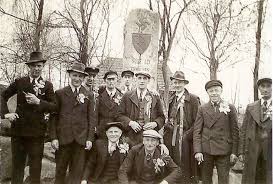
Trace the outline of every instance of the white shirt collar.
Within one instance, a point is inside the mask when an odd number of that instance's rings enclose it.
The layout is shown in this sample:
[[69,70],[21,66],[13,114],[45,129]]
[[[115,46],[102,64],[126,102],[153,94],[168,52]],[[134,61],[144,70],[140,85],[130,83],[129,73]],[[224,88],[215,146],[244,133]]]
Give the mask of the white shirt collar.
[[264,103],[264,101],[267,101],[267,107],[271,106],[269,105],[272,104],[272,98],[268,99],[269,100],[263,100],[265,99],[261,98],[261,105],[265,104]]
[[112,97],[114,96],[116,92],[116,88],[115,88],[111,91],[110,92],[106,86],[106,90],[109,96]]
[[177,101],[181,99],[180,98],[184,95],[185,90],[181,91],[183,92],[177,93],[176,92],[177,100]]
[[29,75],[30,81],[31,84],[33,80],[34,79],[37,84],[38,82],[38,78],[39,80],[40,76],[36,78],[33,78],[30,76]]
[[143,91],[142,96],[143,97],[140,97],[140,90],[141,89],[137,88],[137,94],[138,98],[143,98],[142,99],[145,97],[148,90],[146,89]]
[[[75,92],[76,87],[72,86],[74,85],[69,84],[71,88],[73,93]],[[80,91],[80,87],[82,87],[80,86],[78,87],[77,88],[78,93]]]

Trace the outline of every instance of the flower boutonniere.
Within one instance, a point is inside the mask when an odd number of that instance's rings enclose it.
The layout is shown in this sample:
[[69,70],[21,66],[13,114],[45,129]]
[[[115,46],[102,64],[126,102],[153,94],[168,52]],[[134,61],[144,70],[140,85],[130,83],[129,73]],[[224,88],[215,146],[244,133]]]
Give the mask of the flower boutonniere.
[[44,95],[44,93],[42,93],[41,88],[42,90],[45,86],[45,81],[41,80],[36,83],[35,84],[33,89],[34,89],[36,96],[40,95]]
[[80,93],[79,95],[78,93],[77,100],[78,102],[82,104],[83,104],[85,99],[87,99],[89,98],[82,93]]
[[165,154],[162,155],[158,158],[157,159],[153,159],[154,167],[156,173],[162,172],[161,171],[161,169],[169,163],[169,156]]
[[117,95],[117,96],[113,98],[114,102],[119,105],[122,97],[119,95]]
[[269,119],[272,120],[272,104],[270,104],[267,109],[265,113],[266,116],[271,118]]
[[224,102],[224,101],[220,103],[219,111],[222,112],[223,112],[227,115],[228,112],[230,112],[230,110],[228,102]]
[[119,151],[121,154],[125,154],[128,153],[129,149],[129,144],[128,143],[124,143],[122,144],[118,144]]
[[150,117],[150,115],[152,103],[152,97],[150,95],[146,95],[148,96],[145,96],[146,102],[147,100],[146,109],[146,113],[148,116],[149,119]]

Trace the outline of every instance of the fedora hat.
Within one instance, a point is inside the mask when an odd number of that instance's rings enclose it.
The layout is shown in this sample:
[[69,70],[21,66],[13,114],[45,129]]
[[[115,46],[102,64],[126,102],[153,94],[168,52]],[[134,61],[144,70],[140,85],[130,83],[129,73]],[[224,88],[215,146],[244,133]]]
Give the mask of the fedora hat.
[[43,54],[42,53],[38,51],[35,51],[30,53],[30,59],[24,64],[28,64],[26,65],[32,64],[37,62],[41,62],[45,63],[47,61],[43,58]]
[[258,86],[263,83],[268,83],[272,84],[272,79],[270,78],[262,78],[257,81],[257,86]]
[[85,65],[83,63],[75,62],[77,61],[73,62],[69,69],[66,71],[69,73],[73,71],[79,73],[86,75],[88,75],[85,71]]
[[190,82],[184,78],[186,77],[185,76],[183,72],[181,71],[176,71],[172,77],[170,77],[171,80],[175,79],[178,80],[183,81],[187,84]]

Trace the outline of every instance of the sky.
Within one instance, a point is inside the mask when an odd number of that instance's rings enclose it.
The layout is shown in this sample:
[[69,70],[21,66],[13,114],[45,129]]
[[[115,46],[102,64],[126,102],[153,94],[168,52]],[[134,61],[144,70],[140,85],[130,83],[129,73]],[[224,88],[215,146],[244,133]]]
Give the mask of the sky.
[[[244,108],[249,103],[253,101],[253,91],[252,72],[254,64],[254,60],[255,52],[254,52],[240,54],[233,57],[243,58],[241,62],[232,67],[224,68],[218,74],[218,79],[223,82],[223,97],[229,101],[234,97],[235,89],[237,85],[238,93],[239,103]],[[170,69],[173,73],[177,70],[181,70],[185,73],[186,77],[190,82],[186,87],[193,93],[199,96],[203,101],[207,101],[208,99],[204,86],[209,79],[209,71],[202,63],[198,57],[186,49],[185,45],[189,43],[182,38],[180,38],[177,43],[175,41],[172,51],[169,64]],[[127,16],[132,9],[141,8],[147,9],[148,5],[146,0],[115,0],[116,4],[111,9],[111,22],[109,34],[108,47],[110,51],[109,56],[122,58],[123,54],[123,31]],[[260,77],[267,77],[272,75],[272,17],[272,4],[270,0],[268,2],[266,16],[263,29],[262,36],[268,45],[262,48],[261,55],[262,63],[260,69]],[[14,20],[6,16],[0,16],[1,23],[0,28],[0,41],[3,43],[11,39],[11,34],[14,24]],[[49,12],[53,10],[58,10],[62,9],[63,3],[62,5],[63,0],[55,0],[53,1],[46,1],[46,7],[45,11]],[[186,14],[183,18],[183,22],[187,24],[194,29],[196,25],[194,20],[190,19],[190,21]],[[252,35],[253,41],[255,41],[255,30],[251,30],[246,31],[247,36]],[[202,39],[201,32],[197,26],[195,34],[198,38]],[[4,5],[8,8],[10,6],[8,3]],[[242,35],[242,39],[244,39],[244,35]],[[251,49],[255,50],[255,46]],[[181,62],[182,57],[184,62]],[[64,32],[63,35],[68,34]]]

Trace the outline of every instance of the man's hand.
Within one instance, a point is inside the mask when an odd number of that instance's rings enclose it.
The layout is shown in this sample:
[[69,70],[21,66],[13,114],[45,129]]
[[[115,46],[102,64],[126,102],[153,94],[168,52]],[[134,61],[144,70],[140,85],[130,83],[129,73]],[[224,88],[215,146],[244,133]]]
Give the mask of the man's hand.
[[86,141],[86,145],[85,149],[88,150],[90,150],[92,147],[92,142],[90,141]]
[[160,184],[167,184],[169,183],[165,180],[164,179],[161,183],[160,181]]
[[244,155],[240,154],[242,155],[239,155],[239,158],[238,158],[240,162],[244,162],[245,158],[244,159]]
[[153,128],[157,127],[157,123],[155,122],[148,122],[150,123],[146,123],[143,127],[143,130],[146,130],[155,129]]
[[13,121],[17,119],[18,118],[19,118],[18,114],[16,113],[8,113],[4,115],[5,119],[7,119],[12,122]]
[[81,184],[87,184],[87,180],[83,180],[82,179]]
[[26,100],[28,104],[34,104],[39,105],[40,103],[40,99],[35,95],[31,93],[25,93]]
[[52,140],[51,145],[54,150],[58,150],[59,148],[59,141],[57,139],[53,139],[55,140]]
[[233,165],[234,164],[237,162],[238,158],[235,154],[231,154],[230,157],[230,161]]
[[164,154],[169,155],[169,151],[165,144],[159,144],[159,145],[161,149],[161,155]]
[[131,121],[130,120],[129,125],[136,133],[140,131],[140,130],[143,128],[139,125],[140,124],[135,121]]
[[203,154],[201,153],[197,153],[195,154],[195,158],[198,162],[198,165],[200,165],[202,161],[203,162],[204,161]]

